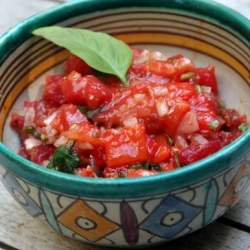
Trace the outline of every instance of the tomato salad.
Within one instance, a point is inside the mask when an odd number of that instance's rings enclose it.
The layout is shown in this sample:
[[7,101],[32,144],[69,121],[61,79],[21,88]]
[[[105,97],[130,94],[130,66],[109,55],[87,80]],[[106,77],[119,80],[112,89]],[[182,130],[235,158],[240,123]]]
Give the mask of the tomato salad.
[[218,89],[214,66],[210,65],[204,68],[196,67],[193,61],[182,55],[176,55],[169,58],[159,52],[130,48],[133,52],[133,60],[126,76],[130,86],[125,86],[116,76],[102,73],[90,67],[86,62],[72,53],[65,63],[65,73],[47,76],[41,100],[24,102],[25,111],[23,115],[13,113],[11,117],[11,126],[18,132],[21,142],[19,154],[25,158],[42,166],[56,170],[81,176],[90,177],[119,178],[145,176],[152,175],[180,168],[202,159],[216,152],[236,139],[248,128],[246,115],[240,115],[236,110],[226,108],[223,102],[218,96]]

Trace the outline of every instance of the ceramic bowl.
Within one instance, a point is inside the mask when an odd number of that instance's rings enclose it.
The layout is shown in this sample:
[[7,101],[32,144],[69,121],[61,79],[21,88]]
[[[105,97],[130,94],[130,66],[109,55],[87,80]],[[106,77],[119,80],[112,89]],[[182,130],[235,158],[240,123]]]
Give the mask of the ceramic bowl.
[[9,116],[12,110],[19,110],[24,100],[38,98],[45,75],[59,71],[59,66],[67,56],[66,51],[38,37],[33,37],[30,32],[39,27],[55,25],[85,28],[108,33],[134,46],[159,50],[169,55],[182,53],[191,58],[200,66],[215,65],[219,83],[219,91],[227,106],[236,108],[241,114],[245,113],[250,119],[250,21],[233,11],[210,0],[199,1],[187,0],[152,1],[86,0],[75,0],[55,7],[30,18],[10,30],[0,38],[0,65],[0,110],[1,114],[0,125],[0,176],[5,187],[18,203],[31,215],[62,234],[92,244],[120,247],[147,247],[170,241],[191,233],[207,225],[230,209],[243,195],[250,183],[250,130],[243,134],[240,138],[212,156],[183,168],[170,172],[148,177],[128,179],[96,179],[79,177],[46,169],[30,162],[17,155],[18,137],[9,127]]

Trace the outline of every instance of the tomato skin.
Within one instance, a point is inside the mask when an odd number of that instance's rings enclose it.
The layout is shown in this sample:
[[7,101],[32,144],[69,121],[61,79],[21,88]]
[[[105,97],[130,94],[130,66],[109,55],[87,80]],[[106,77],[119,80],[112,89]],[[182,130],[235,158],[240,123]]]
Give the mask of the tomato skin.
[[70,54],[65,64],[65,70],[67,75],[71,73],[73,71],[75,71],[82,75],[82,76],[91,74],[93,71],[93,69],[83,60],[77,56],[73,54]]
[[123,127],[118,130],[114,129],[109,129],[104,133],[103,138],[106,154],[106,162],[108,167],[114,168],[145,161],[147,160],[147,152],[145,134],[145,127],[142,123],[138,123],[133,127]]
[[195,75],[197,76],[199,86],[200,85],[207,86],[212,88],[212,92],[217,95],[218,93],[218,87],[217,80],[215,74],[215,69],[213,65],[210,65],[204,68],[196,68],[195,71]]
[[62,92],[61,87],[61,83],[65,75],[49,75],[51,76],[47,76],[45,82],[44,91],[42,99],[47,101],[52,102],[59,105],[65,103],[66,101]]
[[91,109],[96,109],[112,100],[113,94],[111,90],[103,83],[99,79],[92,75],[82,76],[78,72],[72,71],[67,77],[63,79],[61,86],[63,93],[67,102],[77,105],[87,106]]
[[178,154],[179,160],[179,161],[182,166],[190,164],[202,159],[216,152],[222,148],[221,142],[218,140],[212,140],[205,144],[200,145],[196,144],[193,144],[179,151],[179,156]]

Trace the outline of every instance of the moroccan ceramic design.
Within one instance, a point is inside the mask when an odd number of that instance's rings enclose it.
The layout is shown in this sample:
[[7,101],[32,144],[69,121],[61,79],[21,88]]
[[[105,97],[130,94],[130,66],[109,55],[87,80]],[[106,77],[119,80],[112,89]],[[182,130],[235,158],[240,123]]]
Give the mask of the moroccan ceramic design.
[[66,51],[40,38],[31,36],[31,31],[41,26],[56,25],[85,28],[109,33],[134,46],[158,50],[170,55],[182,53],[194,60],[197,65],[205,66],[210,63],[215,65],[219,81],[219,90],[228,107],[233,107],[250,117],[250,21],[231,10],[211,1],[174,0],[164,1],[144,1],[136,0],[130,1],[106,0],[92,1],[76,0],[58,6],[34,16],[7,32],[0,40],[0,116],[0,176],[5,187],[18,203],[31,215],[62,234],[93,244],[121,247],[148,246],[169,241],[190,233],[205,226],[226,212],[241,198],[250,183],[250,130],[236,141],[214,155],[187,167],[170,172],[144,178],[124,179],[90,179],[52,171],[27,161],[16,154],[18,146],[18,138],[8,125],[11,110],[19,110],[23,101],[28,99],[33,100],[39,97],[45,75],[59,71],[61,64],[67,56]]

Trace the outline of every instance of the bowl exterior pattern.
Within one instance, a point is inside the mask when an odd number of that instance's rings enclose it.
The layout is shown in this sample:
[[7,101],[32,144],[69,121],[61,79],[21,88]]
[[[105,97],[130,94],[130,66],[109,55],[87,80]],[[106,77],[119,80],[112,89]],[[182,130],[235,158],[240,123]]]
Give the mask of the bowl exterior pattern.
[[[221,13],[213,12],[215,4],[210,1],[196,1],[186,0],[184,4],[179,1],[146,1],[145,7],[139,7],[143,1],[137,0],[129,1],[123,6],[123,1],[101,1],[71,1],[46,14],[41,13],[39,17],[33,17],[17,29],[7,34],[2,43],[7,48],[3,54],[0,72],[0,138],[3,142],[0,146],[0,177],[5,187],[17,202],[31,215],[60,233],[90,243],[118,247],[147,246],[172,240],[188,234],[205,226],[223,214],[239,200],[250,184],[250,151],[249,132],[238,144],[221,154],[222,158],[217,161],[204,161],[204,169],[189,166],[190,170],[176,170],[179,174],[169,173],[170,178],[149,177],[148,181],[157,178],[162,181],[149,188],[150,183],[145,180],[132,181],[130,189],[127,180],[120,180],[116,183],[98,179],[92,190],[87,186],[88,181],[81,181],[68,177],[70,184],[56,182],[62,177],[50,170],[36,166],[8,151],[4,145],[10,145],[6,136],[8,118],[14,103],[25,89],[29,88],[30,84],[64,61],[69,53],[40,38],[27,36],[23,39],[25,28],[27,33],[38,27],[57,24],[64,26],[83,28],[109,33],[132,45],[156,45],[187,49],[193,51],[194,55],[203,54],[215,59],[226,65],[240,80],[239,84],[249,91],[250,39],[246,38],[243,31],[227,24],[224,19],[247,22],[225,8]],[[246,107],[250,107],[249,101],[242,100]],[[106,183],[111,186],[106,190],[102,188]],[[136,192],[132,189],[137,181]],[[23,38],[22,43],[16,43]],[[57,175],[57,181],[52,178]]]
[[154,244],[163,241],[169,241],[191,233],[215,220],[233,206],[242,196],[250,184],[250,153],[246,158],[241,160],[229,168],[212,177],[179,190],[174,190],[163,195],[144,197],[140,199],[93,199],[86,197],[65,195],[61,193],[57,193],[37,186],[18,177],[2,167],[0,167],[1,178],[5,187],[17,202],[32,216],[38,219],[58,232],[70,237],[89,243],[111,246],[129,246]]

